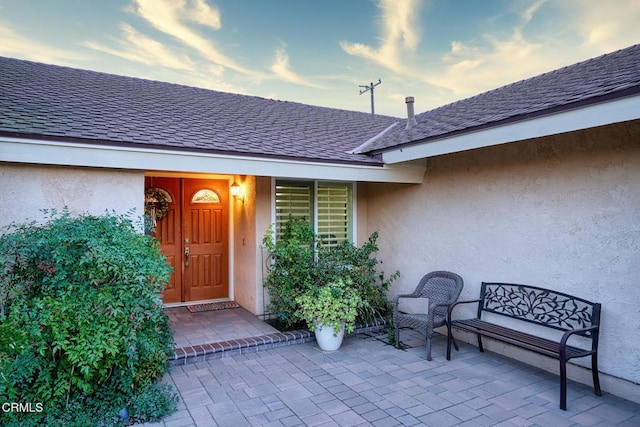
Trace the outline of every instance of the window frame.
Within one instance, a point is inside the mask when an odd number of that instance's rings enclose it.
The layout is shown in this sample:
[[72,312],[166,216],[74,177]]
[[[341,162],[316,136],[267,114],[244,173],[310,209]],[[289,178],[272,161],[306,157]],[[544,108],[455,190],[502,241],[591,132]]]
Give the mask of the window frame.
[[318,222],[319,218],[318,211],[318,188],[323,185],[330,186],[349,186],[351,194],[350,206],[351,214],[351,230],[347,232],[349,241],[355,244],[357,241],[357,182],[353,181],[314,180],[308,179],[282,178],[272,177],[271,186],[271,223],[274,224],[274,238],[277,238],[277,230],[276,223],[277,219],[276,202],[276,191],[277,185],[284,183],[295,184],[307,184],[311,187],[312,193],[312,198],[311,202],[312,208],[312,218],[310,218],[315,234],[318,234]]

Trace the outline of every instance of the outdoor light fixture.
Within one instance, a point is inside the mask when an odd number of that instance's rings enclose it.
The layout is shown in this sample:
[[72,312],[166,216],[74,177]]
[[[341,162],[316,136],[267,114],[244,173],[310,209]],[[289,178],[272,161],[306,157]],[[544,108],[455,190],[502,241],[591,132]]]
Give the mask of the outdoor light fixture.
[[240,200],[244,202],[244,196],[241,185],[234,181],[230,188],[231,194],[236,200]]

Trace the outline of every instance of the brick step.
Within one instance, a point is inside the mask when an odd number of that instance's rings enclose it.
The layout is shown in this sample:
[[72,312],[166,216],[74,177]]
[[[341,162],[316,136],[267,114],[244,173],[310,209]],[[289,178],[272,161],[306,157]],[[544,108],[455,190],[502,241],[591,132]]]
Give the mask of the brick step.
[[[281,332],[246,338],[240,338],[232,340],[199,345],[176,348],[172,357],[169,357],[169,366],[176,366],[233,356],[286,346],[306,343],[315,341],[314,333],[306,329],[293,331]],[[356,325],[354,333],[378,332],[385,329],[387,323],[385,319],[379,319],[372,323]]]

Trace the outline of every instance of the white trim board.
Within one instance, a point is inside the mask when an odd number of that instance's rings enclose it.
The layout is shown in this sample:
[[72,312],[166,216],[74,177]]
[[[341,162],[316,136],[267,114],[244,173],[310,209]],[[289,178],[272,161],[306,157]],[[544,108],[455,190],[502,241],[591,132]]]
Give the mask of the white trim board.
[[462,135],[430,140],[426,142],[408,146],[391,149],[382,154],[384,163],[388,165],[440,155],[497,145],[568,132],[633,120],[640,119],[640,95],[611,101],[537,118],[485,129]]
[[121,169],[171,171],[179,172],[271,176],[306,179],[407,183],[422,183],[425,167],[413,165],[375,166],[305,162],[290,160],[248,157],[191,152],[99,145],[4,137],[0,137],[0,162],[8,162]]

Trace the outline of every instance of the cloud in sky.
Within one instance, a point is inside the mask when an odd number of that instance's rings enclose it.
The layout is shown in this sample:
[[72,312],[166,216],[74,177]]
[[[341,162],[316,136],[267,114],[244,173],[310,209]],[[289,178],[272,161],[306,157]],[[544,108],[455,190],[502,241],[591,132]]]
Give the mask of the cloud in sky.
[[[293,71],[290,64],[289,57],[283,45],[275,51],[275,59],[270,68],[271,73],[255,70],[245,67],[224,53],[208,38],[198,32],[195,23],[213,30],[222,29],[222,18],[219,10],[210,6],[203,0],[133,0],[133,4],[128,10],[145,21],[158,31],[179,41],[184,47],[197,53],[207,64],[208,71],[221,78],[227,69],[257,81],[267,79],[283,81],[313,88],[322,88],[322,86],[314,83]],[[194,71],[202,65],[195,66],[193,60],[187,55],[171,49],[161,42],[136,30],[131,24],[121,23],[122,39],[116,41],[118,48],[109,47],[103,44],[89,41],[85,43],[87,47],[129,60],[149,65],[157,65],[175,69],[182,69]],[[209,80],[209,85],[219,86]]]
[[214,43],[191,28],[190,23],[196,23],[204,25],[215,30],[220,29],[222,25],[219,11],[210,7],[202,0],[134,0],[132,11],[159,31],[168,35],[178,40],[188,47],[195,50],[206,59],[225,68],[250,76],[258,77],[262,74],[249,69],[239,64],[216,47]]
[[380,46],[376,48],[359,43],[340,42],[342,49],[348,54],[372,61],[394,72],[398,78],[415,79],[459,96],[465,96],[498,86],[503,83],[494,82],[510,82],[536,73],[532,71],[531,60],[543,46],[525,38],[522,31],[538,10],[547,0],[539,0],[520,11],[520,24],[512,29],[510,37],[506,39],[501,36],[486,33],[481,37],[482,43],[475,42],[451,41],[449,53],[437,61],[424,55],[420,58],[416,54],[421,43],[419,17],[423,3],[416,0],[408,0],[400,2],[393,0],[382,0],[378,5],[380,13]]
[[[640,3],[633,0],[624,0],[616,2],[602,2],[595,0],[567,0],[559,1],[539,0],[516,11],[518,22],[506,37],[488,32],[482,35],[480,43],[453,41],[450,52],[442,58],[442,67],[431,71],[428,81],[449,89],[459,96],[468,96],[512,82],[523,79],[589,58],[637,43],[640,35],[637,24],[640,20]],[[561,28],[526,31],[538,15],[544,11],[548,14],[565,17]]]
[[276,50],[276,55],[274,63],[270,67],[271,70],[279,79],[296,84],[318,89],[323,88],[323,86],[315,83],[295,73],[290,67],[289,58],[284,46],[283,46]]
[[[425,2],[382,0],[377,5],[380,15],[379,37],[380,45],[375,47],[360,43],[341,42],[340,46],[345,53],[374,63],[392,72],[393,79],[420,82],[421,86],[413,85],[435,106],[491,89],[636,43],[639,39],[640,3],[636,0],[621,0],[614,2],[604,2],[597,0],[539,0],[532,2],[516,2],[502,13],[515,16],[515,21],[509,29],[501,25],[486,28],[484,33],[470,39],[450,40],[450,50],[439,58],[429,57],[424,53],[419,17]],[[562,17],[561,25],[535,26],[536,20],[544,12],[547,16]],[[389,96],[399,98],[397,93]]]
[[121,23],[120,27],[124,38],[116,41],[119,47],[113,48],[100,43],[89,41],[84,43],[85,46],[97,51],[120,57],[127,60],[153,66],[161,66],[175,69],[188,70],[193,69],[193,63],[188,56],[174,52],[169,49],[163,44],[154,39],[141,34],[129,24]]
[[65,65],[73,66],[75,62],[84,58],[82,54],[70,50],[55,48],[47,44],[39,42],[30,38],[22,36],[14,27],[5,22],[0,21],[0,54],[7,56],[20,57],[36,61],[54,63]]
[[381,0],[378,6],[380,10],[380,17],[381,45],[376,48],[360,43],[353,43],[345,41],[340,42],[341,48],[348,54],[370,60],[390,70],[402,73],[405,65],[401,58],[408,52],[415,52],[420,42],[420,36],[419,19],[422,2],[418,0]]
[[640,42],[640,2],[633,0],[602,1],[594,0],[566,0],[558,4],[561,9],[571,20],[571,25],[584,38],[584,46],[602,52],[609,52],[624,46],[631,45]]
[[528,39],[524,35],[524,30],[534,17],[536,13],[544,4],[547,0],[540,0],[517,12],[518,21],[507,37],[485,32],[481,37],[481,42],[467,43],[460,41],[452,41],[450,50],[442,59],[442,66],[435,69],[425,76],[426,81],[441,87],[447,88],[457,95],[467,96],[497,87],[507,82],[517,81],[548,70],[553,67],[554,53],[549,48],[540,42]]

